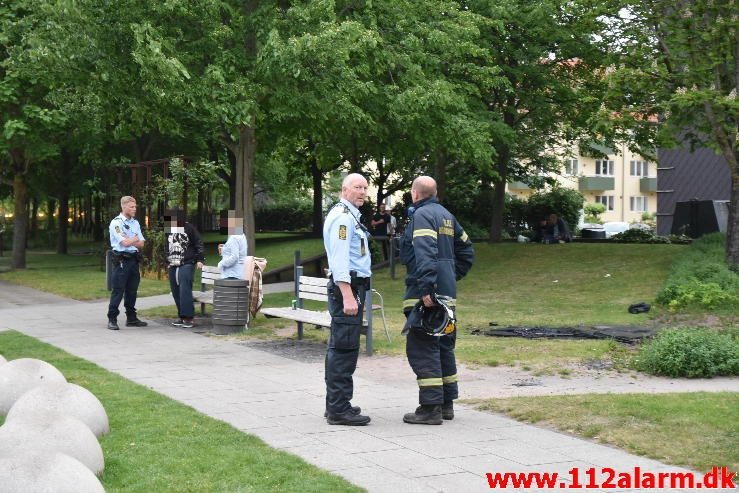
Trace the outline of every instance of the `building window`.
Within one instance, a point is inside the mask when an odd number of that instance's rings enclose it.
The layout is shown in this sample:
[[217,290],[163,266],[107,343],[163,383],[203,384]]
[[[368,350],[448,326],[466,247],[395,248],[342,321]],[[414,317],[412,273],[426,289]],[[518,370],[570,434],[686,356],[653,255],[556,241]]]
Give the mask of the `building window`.
[[614,209],[614,196],[595,196],[595,202],[603,204],[606,208],[606,211],[613,211]]
[[578,159],[569,159],[565,161],[565,175],[574,176],[579,174],[579,163]]
[[615,175],[614,174],[614,161],[610,160],[595,160],[595,175],[611,176]]
[[630,210],[633,212],[648,212],[648,197],[642,196],[631,196],[630,199]]
[[632,176],[645,177],[649,177],[648,170],[648,161],[632,160],[630,163],[630,175]]

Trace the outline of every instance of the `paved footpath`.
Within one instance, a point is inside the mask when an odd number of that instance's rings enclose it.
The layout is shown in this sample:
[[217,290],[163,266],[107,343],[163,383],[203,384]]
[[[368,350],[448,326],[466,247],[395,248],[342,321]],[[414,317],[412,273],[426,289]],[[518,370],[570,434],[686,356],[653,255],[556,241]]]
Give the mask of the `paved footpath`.
[[[369,359],[362,356],[355,377],[355,402],[373,418],[368,427],[328,426],[322,416],[324,411],[323,362],[300,362],[217,338],[207,337],[155,323],[146,328],[124,328],[117,332],[105,330],[106,302],[80,302],[67,300],[0,282],[0,328],[14,329],[54,345],[251,434],[257,435],[272,447],[288,451],[371,492],[490,492],[485,472],[558,472],[565,475],[573,468],[580,468],[581,479],[589,467],[610,467],[620,471],[631,471],[636,466],[653,473],[685,470],[560,433],[525,424],[500,416],[457,406],[456,418],[439,426],[417,426],[402,424],[401,415],[414,408],[417,390],[409,369],[407,378],[382,380],[363,373]],[[140,299],[138,308],[172,304],[169,295]],[[560,486],[556,489],[520,489],[527,492],[568,491]]]

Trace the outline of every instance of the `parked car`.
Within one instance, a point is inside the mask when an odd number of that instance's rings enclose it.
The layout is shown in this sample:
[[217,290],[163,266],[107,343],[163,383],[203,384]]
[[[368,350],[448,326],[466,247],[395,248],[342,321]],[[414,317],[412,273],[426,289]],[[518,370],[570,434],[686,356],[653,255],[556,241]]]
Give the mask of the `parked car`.
[[629,228],[629,223],[623,222],[613,221],[615,222],[607,222],[603,224],[603,228],[605,232],[606,238],[611,238],[613,235],[627,231]]

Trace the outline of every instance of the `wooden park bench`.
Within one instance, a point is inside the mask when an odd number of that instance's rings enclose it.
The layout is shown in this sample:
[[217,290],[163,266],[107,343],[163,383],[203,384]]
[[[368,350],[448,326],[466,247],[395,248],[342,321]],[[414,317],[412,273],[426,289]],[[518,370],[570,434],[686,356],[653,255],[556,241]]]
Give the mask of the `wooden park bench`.
[[[287,319],[297,321],[298,339],[303,339],[303,325],[308,324],[320,327],[330,327],[331,317],[328,311],[317,311],[303,308],[303,301],[307,299],[324,302],[328,302],[327,286],[329,279],[325,278],[303,276],[303,266],[295,265],[295,307],[278,307],[274,308],[262,307],[261,312],[267,317]],[[366,337],[366,353],[371,356],[373,352],[373,339],[372,335],[373,319],[372,313],[374,309],[381,309],[387,338],[389,336],[384,318],[384,310],[382,305],[372,305],[372,293],[377,293],[382,302],[382,297],[370,287],[366,294],[365,307],[366,311],[361,332]]]
[[[200,291],[193,291],[193,301],[201,303],[201,315],[205,315],[205,308],[206,304],[213,305],[213,291],[212,286],[214,285],[215,281],[221,279],[221,272],[219,267],[215,266],[210,266],[204,265],[201,272],[201,287]],[[211,289],[207,290],[207,286],[211,286]]]

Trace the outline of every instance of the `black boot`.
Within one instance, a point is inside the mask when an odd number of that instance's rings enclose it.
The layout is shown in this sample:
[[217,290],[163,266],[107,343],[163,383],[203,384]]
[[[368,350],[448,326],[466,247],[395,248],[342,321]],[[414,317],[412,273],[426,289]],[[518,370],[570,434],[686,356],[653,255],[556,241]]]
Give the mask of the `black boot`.
[[[358,406],[352,406],[349,411],[350,412],[355,415],[357,415],[361,414],[361,408]],[[324,413],[324,417],[327,417],[328,415],[328,411],[327,409]]]
[[451,401],[443,404],[441,409],[442,417],[445,420],[453,420],[454,418],[454,414],[453,401]]
[[361,426],[367,425],[371,421],[370,417],[359,414],[354,414],[350,409],[344,413],[340,414],[328,413],[327,422],[332,425]]
[[414,424],[441,425],[443,421],[442,418],[441,405],[420,405],[414,413],[408,413],[404,415],[403,420],[405,423]]

